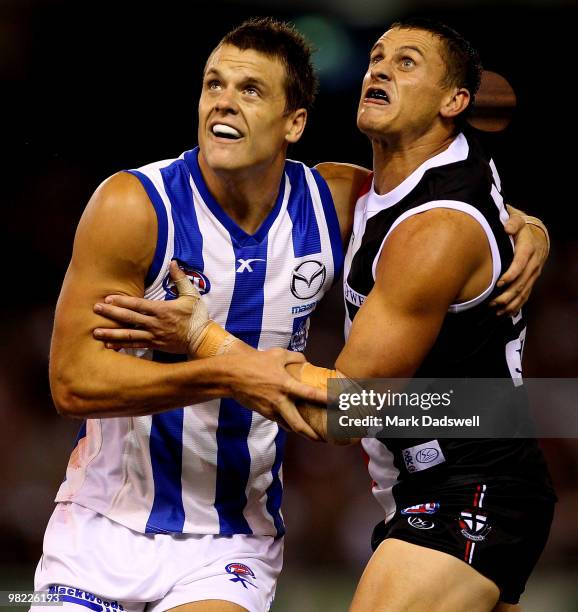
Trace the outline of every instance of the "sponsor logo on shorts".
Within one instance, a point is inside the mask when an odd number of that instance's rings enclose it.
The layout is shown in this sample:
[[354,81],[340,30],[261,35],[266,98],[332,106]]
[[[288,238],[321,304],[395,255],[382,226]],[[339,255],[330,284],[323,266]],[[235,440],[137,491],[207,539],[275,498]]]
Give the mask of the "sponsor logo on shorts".
[[437,440],[431,440],[431,441],[402,450],[403,459],[407,470],[410,473],[421,471],[445,462],[445,458]]
[[292,273],[290,289],[293,295],[300,299],[310,299],[320,292],[325,282],[327,273],[325,265],[321,262],[316,260],[307,260],[295,267]]
[[433,528],[435,524],[431,520],[422,518],[418,516],[411,516],[407,518],[409,525],[417,529],[424,530],[428,530]]
[[259,588],[249,580],[256,578],[254,573],[251,568],[246,565],[242,563],[231,563],[226,565],[225,569],[229,574],[233,574],[235,577],[230,579],[230,581],[235,582],[240,582],[242,586],[246,589],[248,589],[247,584],[248,584],[255,588]]
[[117,601],[111,601],[105,600],[92,593],[79,589],[57,584],[53,584],[49,586],[49,594],[58,594],[59,601],[71,603],[83,606],[96,612],[124,612],[125,608]]
[[482,513],[477,509],[473,510],[474,511],[466,510],[460,513],[459,525],[462,535],[468,539],[475,542],[483,541],[491,530],[491,527],[488,523],[486,514]]
[[405,515],[426,514],[430,515],[435,513],[440,508],[440,504],[437,502],[429,502],[415,505],[405,508],[401,510],[401,514]]
[[[202,272],[185,264],[180,261],[176,261],[181,269],[198,290],[201,295],[208,294],[211,288],[211,284],[207,276]],[[169,274],[163,279],[163,287],[168,294],[173,297],[178,297],[178,293],[174,283],[171,279]]]

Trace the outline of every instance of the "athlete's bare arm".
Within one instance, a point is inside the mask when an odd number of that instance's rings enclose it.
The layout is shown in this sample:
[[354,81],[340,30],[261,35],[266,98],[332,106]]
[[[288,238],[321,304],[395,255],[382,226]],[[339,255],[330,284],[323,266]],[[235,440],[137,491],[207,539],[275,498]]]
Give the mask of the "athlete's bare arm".
[[450,304],[469,300],[483,292],[491,281],[491,255],[486,236],[480,225],[467,214],[447,209],[435,209],[411,217],[399,225],[386,240],[376,270],[375,285],[355,317],[348,340],[336,362],[336,367],[351,378],[385,377],[412,377],[434,343]]
[[91,335],[96,326],[109,322],[93,311],[93,305],[112,293],[127,296],[143,296],[145,277],[153,257],[156,240],[156,217],[147,195],[138,180],[128,173],[120,173],[107,180],[98,188],[84,212],[76,234],[72,259],[64,281],[57,307],[51,348],[50,371],[51,388],[57,409],[63,414],[80,417],[148,414],[217,397],[233,397],[268,417],[280,411],[290,426],[294,421],[302,431],[316,438],[299,416],[289,396],[303,397],[323,402],[323,395],[307,385],[296,386],[283,367],[290,362],[304,360],[300,355],[279,349],[263,352],[256,351],[240,362],[227,355],[208,360],[172,364],[161,364],[108,350]]

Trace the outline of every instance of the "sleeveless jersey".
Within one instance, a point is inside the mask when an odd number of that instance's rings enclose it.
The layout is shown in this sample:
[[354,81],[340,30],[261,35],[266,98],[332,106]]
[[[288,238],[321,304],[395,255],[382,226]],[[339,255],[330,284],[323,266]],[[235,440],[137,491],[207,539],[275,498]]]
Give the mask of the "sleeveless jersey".
[[[496,294],[495,283],[513,260],[513,243],[502,227],[508,216],[501,193],[501,183],[495,166],[475,140],[460,134],[445,151],[426,161],[391,192],[379,196],[371,186],[359,199],[356,206],[353,233],[346,257],[344,273],[344,294],[346,310],[346,337],[356,314],[374,285],[377,263],[387,237],[402,222],[413,215],[436,208],[449,208],[468,214],[478,222],[486,234],[492,257],[492,278],[483,292],[467,302],[451,305],[434,344],[414,376],[425,378],[512,378],[512,395],[519,399],[522,382],[521,360],[526,330],[524,318],[521,312],[511,317],[497,317],[488,304]],[[364,439],[362,444],[368,456],[368,469],[374,482],[373,493],[391,517],[395,509],[395,494],[404,488],[430,484],[440,478],[469,479],[475,474],[522,472],[530,466],[539,471],[545,466],[535,440],[457,439],[390,439]],[[418,464],[419,451],[427,448],[436,461]]]
[[[170,260],[175,258],[202,294],[211,318],[253,347],[261,349],[280,347],[302,352],[305,347],[310,316],[317,303],[339,275],[343,257],[338,221],[330,191],[320,174],[298,162],[287,160],[275,206],[254,235],[248,235],[226,215],[209,191],[200,172],[197,148],[174,160],[160,161],[130,172],[141,181],[155,209],[158,222],[158,238],[153,262],[147,277],[145,298],[159,300],[176,298],[168,272]],[[282,472],[285,432],[274,423],[228,398],[175,409],[150,416],[90,419],[82,426],[56,501],[72,501],[96,511],[136,531],[147,533],[248,534],[280,536],[285,532],[281,512]],[[174,356],[154,351],[138,351],[140,357],[162,361],[176,360]]]

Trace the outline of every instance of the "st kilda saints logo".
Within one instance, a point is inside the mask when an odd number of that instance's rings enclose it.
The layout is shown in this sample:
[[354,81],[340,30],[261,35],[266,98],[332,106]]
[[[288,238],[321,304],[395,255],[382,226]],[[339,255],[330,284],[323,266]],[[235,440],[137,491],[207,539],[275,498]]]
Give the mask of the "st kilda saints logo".
[[461,512],[458,522],[462,535],[468,539],[475,542],[483,541],[491,530],[491,526],[488,524],[487,515],[476,508],[473,511],[467,510]]
[[309,299],[317,295],[324,285],[326,278],[326,268],[323,263],[316,260],[306,260],[293,269],[291,280],[291,291],[294,296],[300,299]]

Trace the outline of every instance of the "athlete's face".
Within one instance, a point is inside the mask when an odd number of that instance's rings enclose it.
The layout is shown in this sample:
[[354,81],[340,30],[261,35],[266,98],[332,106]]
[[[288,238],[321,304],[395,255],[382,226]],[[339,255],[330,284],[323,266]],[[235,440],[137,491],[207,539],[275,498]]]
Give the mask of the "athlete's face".
[[430,32],[418,29],[393,28],[378,39],[371,52],[368,70],[364,77],[357,119],[358,128],[372,139],[392,134],[423,133],[445,112],[445,107],[455,88],[447,88],[442,85],[446,70],[445,62],[442,57],[442,41]]
[[298,140],[304,128],[306,116],[305,110],[286,112],[285,69],[280,61],[253,50],[241,50],[231,45],[222,45],[213,52],[206,64],[199,106],[199,131],[198,136],[201,153],[209,166],[214,170],[232,171],[268,165],[275,160],[284,158],[287,144]]

